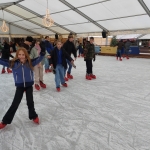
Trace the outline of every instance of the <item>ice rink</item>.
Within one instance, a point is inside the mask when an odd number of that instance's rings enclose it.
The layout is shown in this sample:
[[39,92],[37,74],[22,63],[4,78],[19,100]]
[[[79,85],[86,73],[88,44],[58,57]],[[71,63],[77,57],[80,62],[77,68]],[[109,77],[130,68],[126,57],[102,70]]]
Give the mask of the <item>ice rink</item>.
[[[4,129],[0,130],[0,150],[150,150],[150,60],[148,59],[132,58],[128,60],[125,59],[121,62],[115,60],[115,57],[101,56],[97,56],[96,61],[93,63],[94,67],[94,74],[97,76],[97,80],[87,81],[85,78],[85,63],[82,58],[78,58],[76,62],[77,69],[72,68],[72,74],[74,75],[74,79],[68,81],[68,88],[62,87],[60,93],[56,92],[54,79],[54,75],[52,73],[44,74],[44,81],[47,85],[47,88],[39,91],[34,90],[34,95],[35,107],[40,119],[40,125],[37,125],[28,119],[28,112],[25,94],[11,125],[7,125]],[[0,121],[11,104],[14,96],[15,88],[12,74],[0,74]],[[2,66],[0,66],[1,71]]]

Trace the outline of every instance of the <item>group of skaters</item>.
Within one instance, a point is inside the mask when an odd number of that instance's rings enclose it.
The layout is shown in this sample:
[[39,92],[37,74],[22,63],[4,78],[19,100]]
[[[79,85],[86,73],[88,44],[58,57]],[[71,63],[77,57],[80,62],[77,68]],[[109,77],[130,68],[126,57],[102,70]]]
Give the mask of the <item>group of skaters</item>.
[[[50,64],[52,72],[56,75],[55,76],[56,89],[59,93],[60,89],[60,85],[67,87],[66,78],[73,79],[73,77],[71,73],[72,66],[75,67],[74,62],[76,60],[77,56],[77,52],[75,46],[73,42],[73,36],[69,34],[67,42],[66,40],[62,47],[62,42],[59,40],[57,40],[56,45],[53,49],[47,49],[49,43],[47,42],[49,37],[45,37],[45,40],[41,41],[37,39],[31,49],[31,46],[33,41],[33,37],[27,37],[25,41],[21,45],[18,49],[15,55],[11,60],[4,58],[0,58],[0,64],[8,68],[11,68],[12,70],[13,75],[16,88],[16,90],[14,98],[12,103],[10,107],[4,116],[1,123],[0,124],[0,129],[4,128],[7,124],[11,124],[12,121],[24,94],[25,92],[26,96],[27,104],[29,112],[29,119],[34,121],[33,122],[39,125],[39,119],[38,115],[35,110],[34,106],[33,95],[33,85],[35,81],[35,88],[38,89],[39,85],[43,88],[46,88],[46,84],[44,84],[43,79],[43,66],[45,63],[45,59]],[[85,46],[83,56],[84,54],[84,60],[86,63],[86,78],[87,80],[96,79],[96,77],[93,73],[92,68],[93,68],[92,61],[95,61],[95,59],[94,38],[90,36],[90,41],[86,41],[86,45]],[[74,57],[74,60],[71,56],[72,53]],[[3,50],[5,50],[10,47],[4,47],[7,48]],[[10,52],[9,55],[10,57]]]
[[122,57],[128,59],[129,59],[129,52],[131,44],[130,40],[128,40],[125,42],[122,41],[124,40],[120,40],[117,45],[118,46],[117,49],[116,59],[118,60],[118,58],[121,62],[122,61]]

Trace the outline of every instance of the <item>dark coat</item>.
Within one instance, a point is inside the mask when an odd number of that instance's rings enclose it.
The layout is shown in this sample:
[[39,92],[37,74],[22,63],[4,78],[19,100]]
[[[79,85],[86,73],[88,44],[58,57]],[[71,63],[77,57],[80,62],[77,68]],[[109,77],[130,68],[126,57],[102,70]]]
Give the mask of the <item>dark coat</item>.
[[[69,59],[67,60],[72,61],[73,60],[63,48],[62,49],[62,64],[65,69],[67,68],[67,64],[66,59]],[[57,58],[58,60],[57,56],[58,58],[57,53],[57,47],[55,47],[54,50],[51,51],[51,63],[53,64],[54,70],[56,68],[57,64]]]
[[2,57],[0,58],[9,60],[9,57],[13,57],[12,58],[14,57],[10,54],[10,48],[9,44],[5,43],[4,44],[4,48],[2,50]]
[[77,57],[77,53],[74,43],[69,41],[68,39],[64,44],[63,47],[69,55],[70,57],[72,52],[72,54],[73,54],[75,58]]

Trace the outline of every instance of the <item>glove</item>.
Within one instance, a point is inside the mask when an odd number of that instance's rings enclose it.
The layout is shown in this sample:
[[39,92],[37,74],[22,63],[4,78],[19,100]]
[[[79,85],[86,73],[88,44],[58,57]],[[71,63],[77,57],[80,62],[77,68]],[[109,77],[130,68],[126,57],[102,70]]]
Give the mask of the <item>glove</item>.
[[54,69],[52,70],[53,74],[56,74],[56,70]]
[[51,69],[54,75],[55,73],[56,75],[56,71],[52,66]]

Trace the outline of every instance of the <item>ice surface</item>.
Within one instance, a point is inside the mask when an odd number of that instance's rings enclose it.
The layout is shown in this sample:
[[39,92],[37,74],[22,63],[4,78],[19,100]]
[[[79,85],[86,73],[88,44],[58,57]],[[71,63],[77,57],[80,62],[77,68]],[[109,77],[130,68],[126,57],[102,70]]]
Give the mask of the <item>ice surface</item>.
[[[60,93],[56,92],[55,87],[54,76],[52,73],[44,74],[44,81],[47,85],[47,89],[43,89],[40,91],[34,91],[35,108],[40,118],[40,125],[36,125],[28,119],[28,113],[25,96],[24,96],[12,123],[2,130],[0,130],[0,150],[150,150],[150,60],[146,59],[132,58],[128,60],[125,59],[121,62],[115,60],[115,57],[97,56],[97,60],[93,63],[94,67],[94,72],[97,76],[96,80],[89,81],[85,80],[85,63],[82,58],[78,58],[76,62],[77,70],[73,69],[72,72],[74,79],[68,82],[69,87],[67,88],[62,87]],[[11,104],[14,96],[15,88],[12,74],[0,74],[0,118],[2,118]]]

